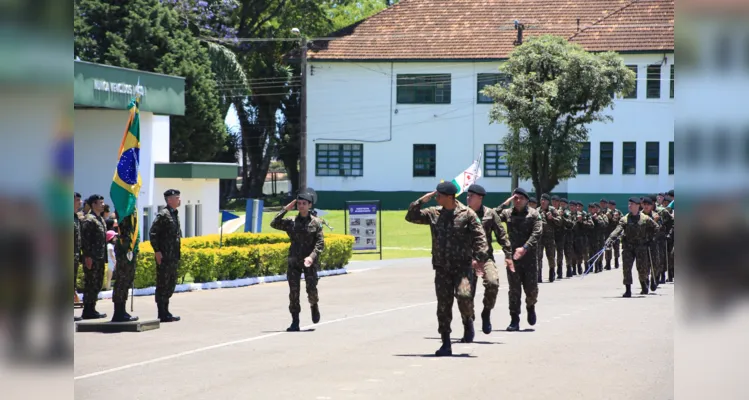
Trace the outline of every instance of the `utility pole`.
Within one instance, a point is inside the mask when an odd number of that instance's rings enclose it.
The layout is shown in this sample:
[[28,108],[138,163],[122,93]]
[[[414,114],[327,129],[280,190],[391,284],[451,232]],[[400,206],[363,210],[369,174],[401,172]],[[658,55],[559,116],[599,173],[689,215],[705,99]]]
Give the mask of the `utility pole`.
[[306,189],[307,185],[307,87],[306,83],[307,69],[307,49],[308,45],[307,38],[302,35],[301,44],[301,91],[300,140],[300,158],[299,181],[299,191]]
[[[524,24],[520,23],[518,20],[514,20],[514,25],[517,32],[517,38],[513,45],[518,46],[522,44],[523,40],[523,36]],[[516,170],[511,168],[511,192],[518,188],[519,184],[519,178],[518,174]],[[519,132],[513,132],[516,144],[519,140]]]

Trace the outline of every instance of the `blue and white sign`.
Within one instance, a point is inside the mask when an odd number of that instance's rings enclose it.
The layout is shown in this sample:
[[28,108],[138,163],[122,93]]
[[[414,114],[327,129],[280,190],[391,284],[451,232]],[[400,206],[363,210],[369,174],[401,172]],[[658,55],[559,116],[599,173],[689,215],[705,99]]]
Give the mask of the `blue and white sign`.
[[353,250],[370,250],[377,249],[377,204],[348,204],[350,224],[350,234],[355,237],[355,242],[353,246]]

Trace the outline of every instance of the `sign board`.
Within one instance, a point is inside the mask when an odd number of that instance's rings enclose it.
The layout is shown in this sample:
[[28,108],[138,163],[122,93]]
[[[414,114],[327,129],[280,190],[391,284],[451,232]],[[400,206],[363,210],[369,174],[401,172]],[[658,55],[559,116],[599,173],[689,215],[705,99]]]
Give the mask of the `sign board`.
[[347,233],[354,237],[353,251],[368,250],[376,250],[376,252],[362,254],[380,254],[380,259],[382,259],[381,213],[379,200],[371,201],[350,201],[346,202],[345,214]]

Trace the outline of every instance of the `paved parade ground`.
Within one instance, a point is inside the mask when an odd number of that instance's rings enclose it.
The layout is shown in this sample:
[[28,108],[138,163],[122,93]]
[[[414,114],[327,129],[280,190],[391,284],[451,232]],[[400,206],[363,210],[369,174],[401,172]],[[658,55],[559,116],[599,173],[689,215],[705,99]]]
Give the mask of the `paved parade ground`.
[[[453,357],[436,358],[433,353],[440,347],[432,269],[428,259],[352,262],[347,275],[322,278],[319,284],[321,323],[312,325],[302,282],[301,333],[284,332],[291,320],[288,310],[288,287],[286,281],[241,288],[174,294],[169,309],[183,321],[161,324],[160,329],[141,333],[104,334],[75,333],[75,399],[155,399],[499,399],[674,399],[674,284],[661,285],[655,294],[639,296],[639,285],[633,285],[633,298],[621,299],[623,290],[621,269],[540,284],[537,324],[529,330],[523,305],[520,332],[504,332],[509,322],[506,275],[501,275],[500,292],[492,318],[494,332],[487,336],[480,331],[483,289],[480,284],[476,298],[475,343],[469,344],[453,343]],[[157,311],[153,296],[135,298],[135,313],[142,319],[154,319]],[[452,339],[458,342],[463,332],[456,303],[453,310]],[[98,310],[111,316],[112,302],[100,300]]]

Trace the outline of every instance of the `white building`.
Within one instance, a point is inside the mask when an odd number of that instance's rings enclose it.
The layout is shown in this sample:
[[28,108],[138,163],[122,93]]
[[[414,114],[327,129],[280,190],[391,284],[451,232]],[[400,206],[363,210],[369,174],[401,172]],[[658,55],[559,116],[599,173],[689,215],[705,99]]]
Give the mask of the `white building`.
[[[148,227],[158,209],[166,204],[162,195],[166,189],[173,188],[181,191],[182,204],[179,210],[183,236],[188,237],[218,233],[219,223],[219,179],[236,179],[238,164],[200,163],[170,163],[170,116],[184,115],[185,109],[184,93],[185,87],[184,78],[76,61],[75,66],[75,153],[74,190],[82,194],[84,199],[94,193],[104,196],[107,204],[112,205],[109,193],[118,159],[118,153],[128,118],[127,106],[136,89],[142,93],[140,111],[140,172],[143,184],[138,199],[138,207],[140,214],[141,239],[147,240]],[[138,81],[141,88],[134,89]]]
[[[481,184],[491,193],[487,201],[497,203],[508,197],[512,181],[497,144],[508,131],[507,126],[489,123],[490,100],[478,94],[485,84],[497,82],[499,65],[507,58],[517,37],[513,21],[525,23],[524,37],[550,33],[564,36],[592,51],[615,50],[637,73],[636,96],[615,100],[612,123],[591,125],[588,144],[581,158],[576,178],[561,183],[553,192],[585,202],[614,197],[622,209],[631,195],[668,191],[674,187],[673,163],[674,123],[673,75],[674,62],[674,0],[630,1],[604,0],[571,4],[565,0],[549,0],[537,3],[524,1],[404,0],[342,33],[340,39],[314,43],[308,55],[307,184],[318,191],[320,208],[342,208],[345,200],[382,200],[384,209],[402,209],[425,192],[432,191],[440,179],[450,180],[470,165],[480,152],[484,154]],[[520,181],[520,186],[532,191],[532,183]]]

